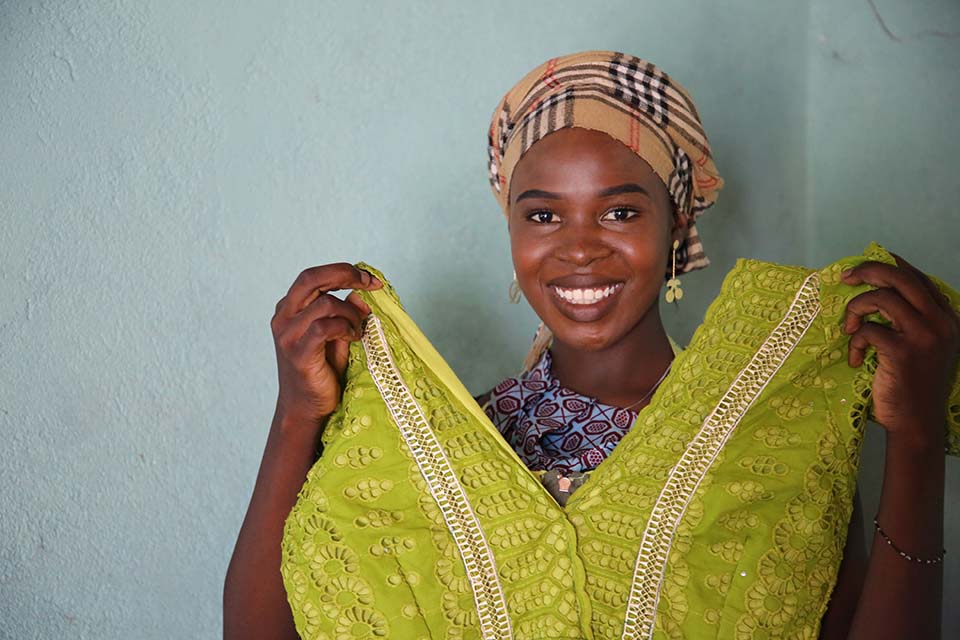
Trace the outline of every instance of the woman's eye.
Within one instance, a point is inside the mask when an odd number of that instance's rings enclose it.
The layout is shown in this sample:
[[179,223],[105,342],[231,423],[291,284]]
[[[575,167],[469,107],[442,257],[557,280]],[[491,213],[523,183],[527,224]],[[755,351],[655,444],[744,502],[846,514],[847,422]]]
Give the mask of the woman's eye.
[[603,220],[624,221],[631,219],[640,214],[636,211],[628,208],[617,208],[611,210],[604,214],[602,218]]
[[550,211],[540,210],[542,211],[535,211],[528,215],[528,219],[534,222],[541,223],[549,223],[557,221],[556,215]]

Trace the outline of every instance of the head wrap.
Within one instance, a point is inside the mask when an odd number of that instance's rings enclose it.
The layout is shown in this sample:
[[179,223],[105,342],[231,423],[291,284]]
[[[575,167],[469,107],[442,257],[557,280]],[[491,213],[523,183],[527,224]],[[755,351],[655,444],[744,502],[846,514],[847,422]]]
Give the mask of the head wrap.
[[506,94],[493,114],[488,137],[489,175],[494,195],[507,214],[511,175],[518,161],[532,145],[550,133],[563,128],[577,127],[602,131],[622,143],[647,162],[665,184],[678,213],[687,215],[688,225],[684,246],[686,258],[677,269],[683,273],[709,265],[695,226],[696,218],[714,203],[723,184],[712,158],[707,139],[692,101],[686,91],[652,63],[622,53],[601,51],[590,51],[551,59],[530,72]]

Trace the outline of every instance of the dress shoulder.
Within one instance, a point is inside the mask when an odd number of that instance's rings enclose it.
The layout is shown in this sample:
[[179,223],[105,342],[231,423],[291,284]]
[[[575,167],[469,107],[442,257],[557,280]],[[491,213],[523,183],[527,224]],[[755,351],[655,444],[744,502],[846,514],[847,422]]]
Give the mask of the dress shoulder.
[[[844,270],[867,261],[875,261],[896,265],[895,257],[883,247],[876,243],[869,243],[862,255],[845,258],[828,265],[819,271],[820,288],[821,313],[828,328],[839,332],[847,303],[856,295],[873,288],[869,285],[850,286],[842,282],[841,275]],[[946,408],[947,421],[946,428],[946,454],[960,457],[960,364],[958,370],[955,374]],[[948,300],[954,311],[960,314],[960,292],[933,275],[927,274],[938,289]],[[876,353],[871,349],[868,353],[864,368],[872,372],[876,366]],[[867,319],[883,324],[890,323],[878,314],[873,314]]]

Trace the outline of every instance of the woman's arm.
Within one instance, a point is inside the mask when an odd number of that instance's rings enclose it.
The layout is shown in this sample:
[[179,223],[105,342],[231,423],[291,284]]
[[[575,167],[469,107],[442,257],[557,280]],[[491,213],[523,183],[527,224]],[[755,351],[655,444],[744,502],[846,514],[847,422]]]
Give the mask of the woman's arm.
[[[854,507],[836,586],[821,625],[820,640],[840,640],[863,637],[876,638],[936,638],[940,636],[942,564],[930,565],[907,562],[874,531],[869,560],[864,545],[864,516],[859,493],[854,498]],[[943,510],[943,480],[944,458],[942,449],[916,454],[894,444],[888,444],[883,489],[878,516],[878,522],[892,521],[890,525],[881,524],[889,537],[912,549],[933,548],[935,552],[926,557],[936,557],[942,548]]]
[[254,490],[226,576],[223,595],[225,640],[292,640],[298,637],[281,576],[281,546],[284,524],[315,457],[318,441],[326,421],[341,401],[341,381],[347,366],[350,342],[360,339],[362,320],[371,310],[354,292],[344,301],[330,295],[330,291],[346,289],[378,289],[383,284],[370,274],[345,263],[310,268],[300,274],[284,298],[278,302],[271,323],[277,355],[279,386],[277,405]]
[[[895,551],[875,530],[865,584],[854,617],[849,638],[911,638],[934,639],[941,637],[943,563],[927,564],[908,560]],[[943,550],[944,449],[942,441],[919,447],[898,443],[895,433],[888,434],[883,487],[877,519],[885,533],[902,551],[920,558],[937,558]]]
[[[863,365],[869,348],[876,349],[876,365],[872,386],[873,418],[886,429],[887,441],[883,486],[877,520],[887,537],[875,530],[865,584],[855,612],[849,638],[939,638],[941,624],[944,478],[945,410],[960,351],[960,318],[948,299],[927,276],[895,254],[897,266],[868,261],[843,273],[844,282],[851,285],[869,284],[876,288],[854,297],[848,304],[842,328],[851,335],[847,362],[854,367]],[[878,312],[888,323],[870,322],[867,317]],[[917,558],[933,562],[916,562]]]
[[281,542],[285,520],[295,501],[309,469],[313,465],[317,442],[317,431],[294,417],[282,415],[278,412],[271,427],[252,497],[225,577],[224,598],[224,640],[298,640],[298,636],[281,578]]
[[862,505],[859,492],[855,493],[853,509],[837,581],[826,612],[822,620],[819,636],[821,640],[844,640],[848,638],[853,619],[863,588],[868,562],[865,541]]

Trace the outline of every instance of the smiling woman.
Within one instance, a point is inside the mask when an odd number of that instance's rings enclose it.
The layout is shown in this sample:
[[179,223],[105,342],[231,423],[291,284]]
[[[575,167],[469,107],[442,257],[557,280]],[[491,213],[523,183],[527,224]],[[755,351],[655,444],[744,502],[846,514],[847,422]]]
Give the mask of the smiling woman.
[[[570,347],[577,353],[595,353],[603,360],[610,348],[632,350],[639,361],[656,363],[655,354],[668,361],[672,356],[657,310],[658,296],[669,265],[672,243],[686,238],[686,218],[676,215],[664,184],[643,159],[612,138],[599,131],[569,128],[544,138],[525,155],[515,170],[512,187],[519,194],[511,204],[508,216],[512,254],[519,284],[532,308],[555,335],[554,349]],[[610,388],[592,374],[585,372],[582,390],[590,393]],[[643,335],[633,338],[636,326],[644,326]],[[645,380],[633,381],[639,391]],[[555,365],[566,359],[565,354],[555,359]]]
[[[225,593],[226,638],[580,638],[937,637],[940,621],[944,452],[960,454],[960,385],[954,382],[960,343],[960,295],[877,246],[818,270],[740,259],[685,350],[671,343],[660,320],[659,297],[666,279],[708,264],[694,223],[722,187],[693,103],[681,87],[649,62],[616,52],[589,52],[553,59],[528,74],[497,106],[489,136],[491,185],[507,217],[516,281],[543,324],[523,372],[474,400],[407,315],[383,275],[368,265],[326,265],[305,270],[277,306],[273,324],[280,375],[280,396],[256,488],[231,562]],[[855,493],[864,423],[872,417],[889,433],[884,485],[870,560],[866,560]],[[345,302],[329,293],[354,288]]]

